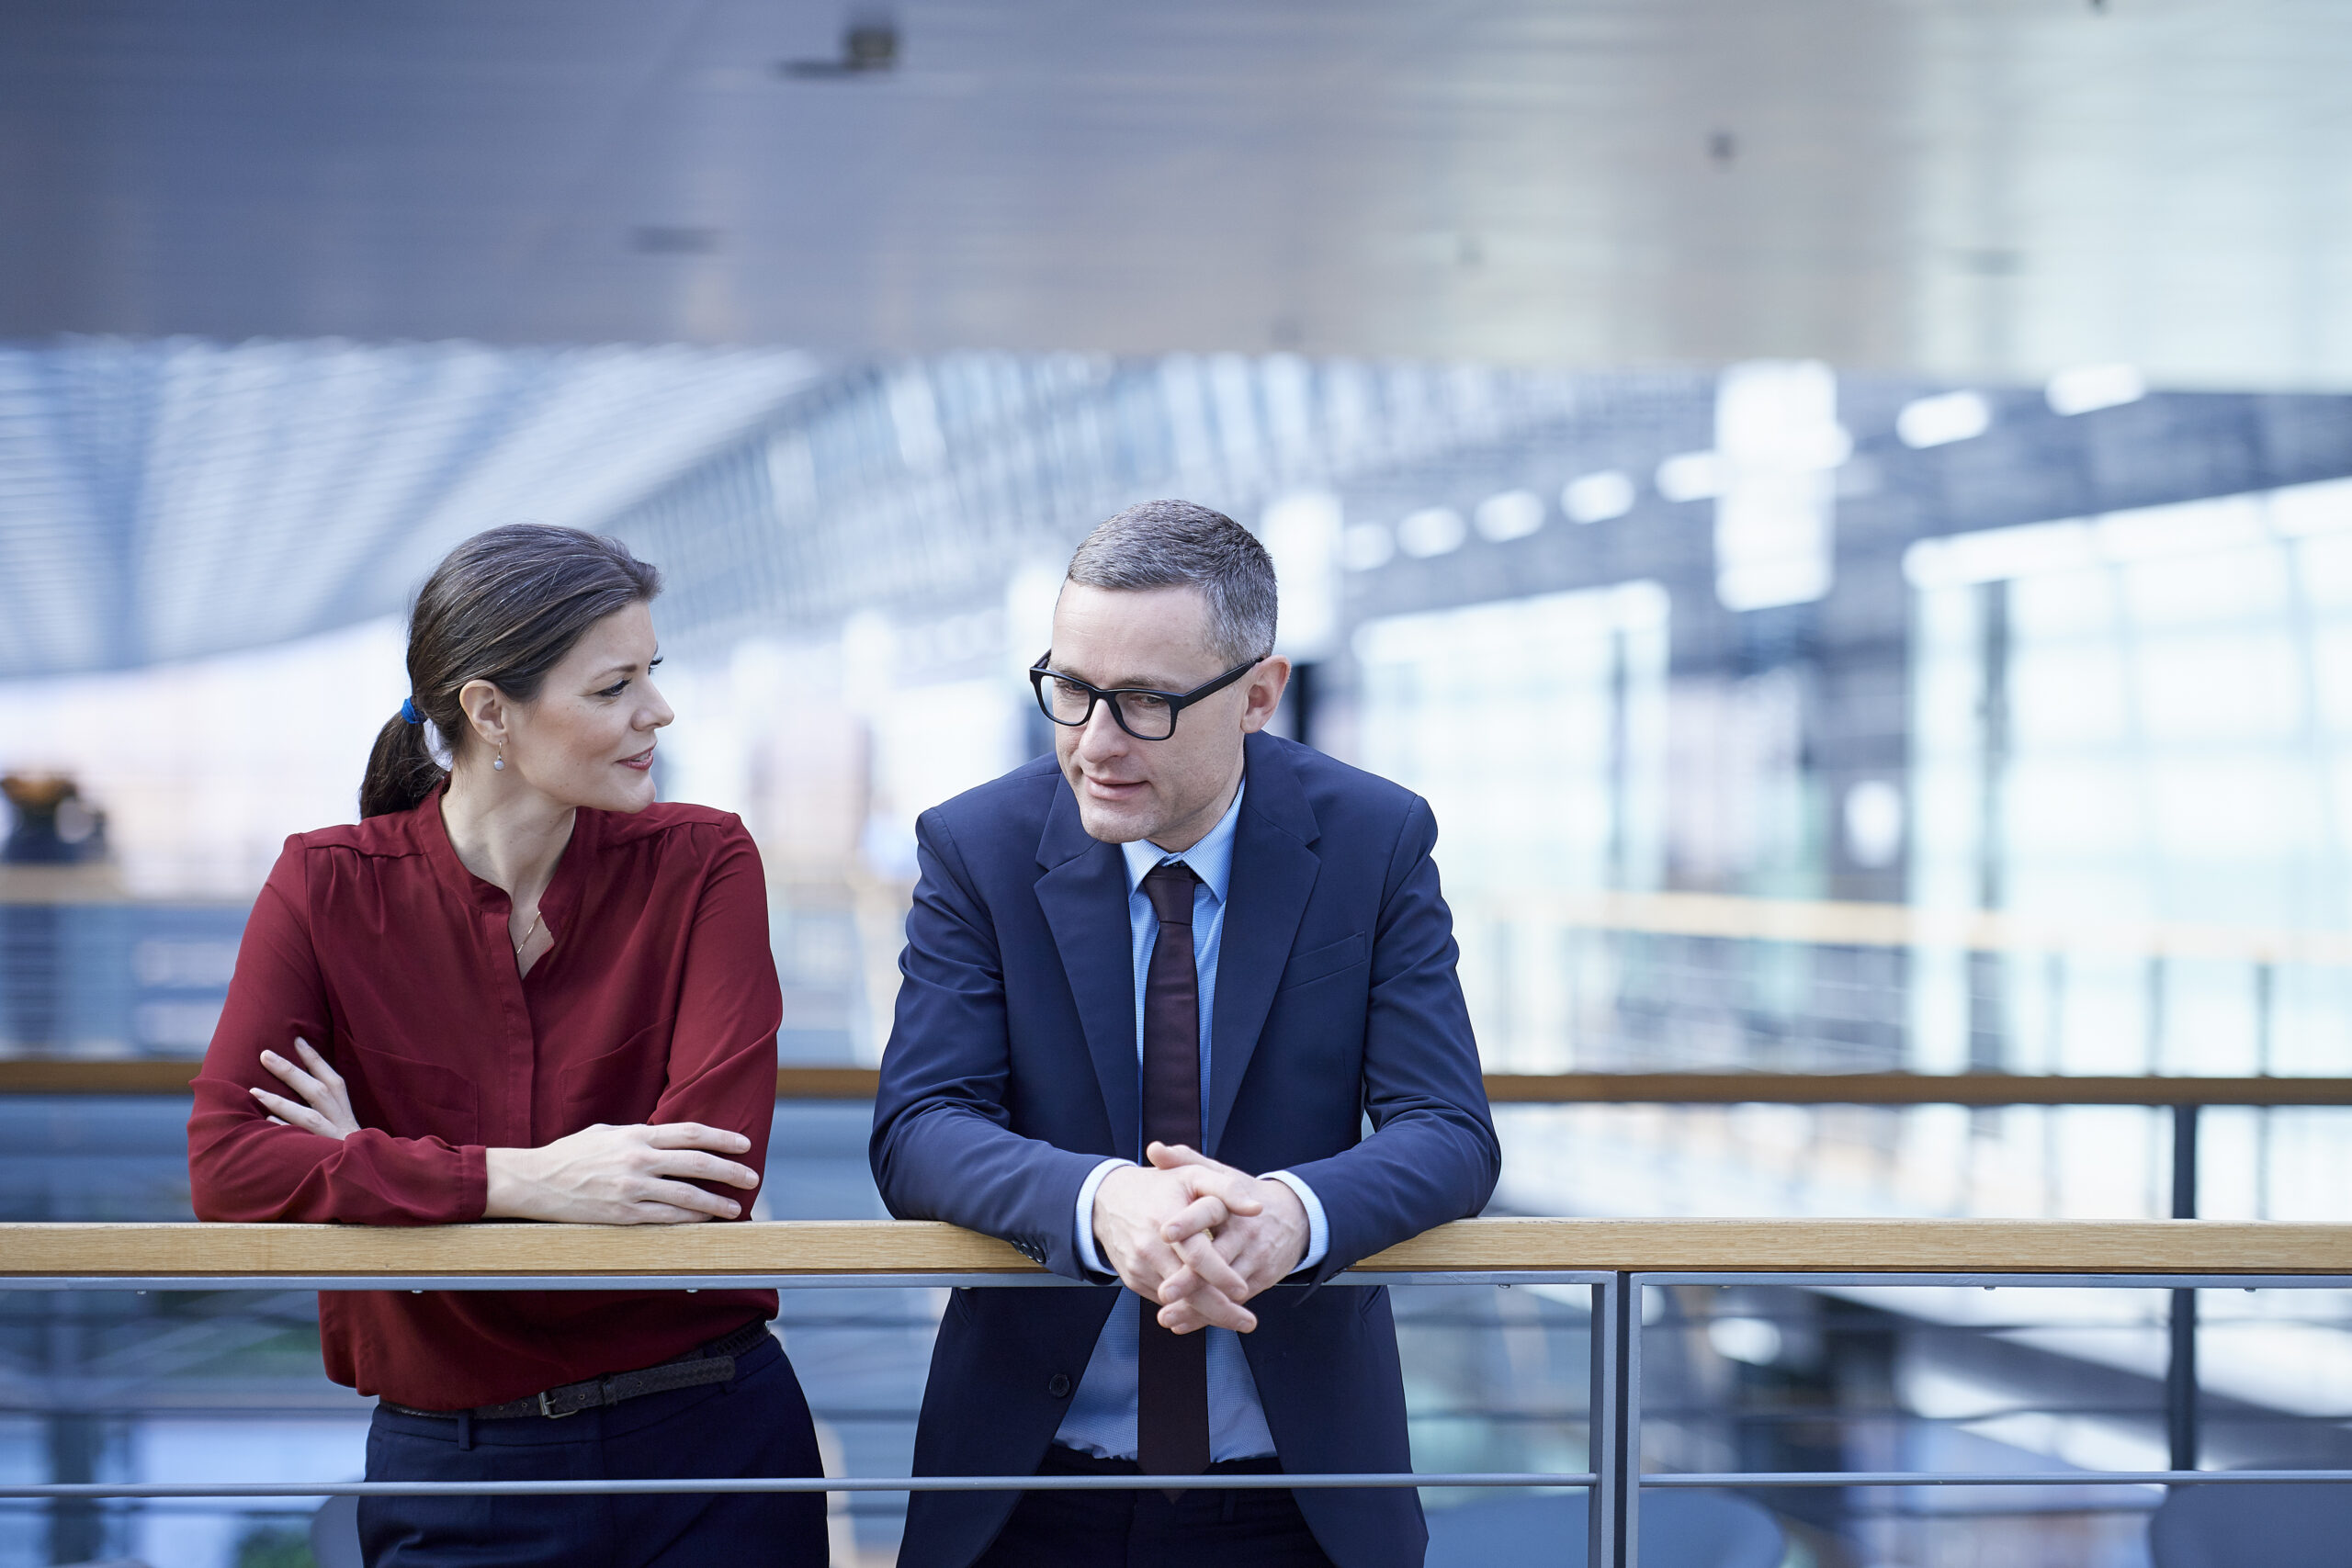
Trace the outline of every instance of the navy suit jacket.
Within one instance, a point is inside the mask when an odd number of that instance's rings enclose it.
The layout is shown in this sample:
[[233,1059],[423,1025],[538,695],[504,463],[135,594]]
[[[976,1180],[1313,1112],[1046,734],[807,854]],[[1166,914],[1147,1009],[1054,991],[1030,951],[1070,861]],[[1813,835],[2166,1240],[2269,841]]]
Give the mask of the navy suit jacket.
[[[1411,792],[1262,732],[1250,736],[1212,1021],[1204,1152],[1250,1173],[1287,1168],[1313,1186],[1329,1216],[1329,1249],[1311,1283],[1439,1224],[1478,1213],[1493,1190],[1500,1158],[1455,969],[1456,949],[1430,852],[1437,831],[1429,807]],[[882,1197],[897,1217],[942,1220],[1004,1238],[1056,1272],[1081,1279],[1073,1217],[1080,1187],[1106,1155],[1138,1160],[1139,1077],[1126,873],[1119,847],[1088,837],[1069,785],[1047,757],[923,814],[918,824],[920,871],[869,1154]],[[1045,1457],[1118,1290],[961,1289],[953,1292],[939,1331],[916,1440],[915,1474],[1030,1473]],[[1251,1303],[1261,1325],[1240,1338],[1281,1460],[1294,1472],[1410,1469],[1402,1382],[1385,1288],[1271,1289]],[[1409,1489],[1298,1492],[1305,1517],[1339,1568],[1405,1568],[1421,1563],[1427,1533]],[[1013,1495],[915,1493],[900,1560],[911,1568],[966,1568],[1010,1517]]]

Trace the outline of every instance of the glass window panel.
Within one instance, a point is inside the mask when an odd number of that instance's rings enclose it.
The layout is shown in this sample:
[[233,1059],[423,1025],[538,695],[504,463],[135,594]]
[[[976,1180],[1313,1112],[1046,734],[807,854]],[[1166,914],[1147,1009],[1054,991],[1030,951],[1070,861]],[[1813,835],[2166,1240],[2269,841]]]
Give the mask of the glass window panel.
[[2184,861],[2222,861],[2250,871],[2250,863],[2279,859],[2317,840],[2320,830],[2305,773],[2283,757],[2177,755],[2149,770],[2148,786],[2154,808],[2159,856]]
[[2141,835],[2141,782],[2133,771],[2114,761],[2037,756],[2013,764],[2004,783],[2005,856],[2024,861],[2051,853],[2074,858],[2088,853],[2122,854],[2136,847]]
[[2026,749],[2075,750],[2120,744],[2128,739],[2132,730],[2126,668],[2121,649],[2109,643],[2072,642],[2053,647],[2036,647],[2012,660],[2008,695],[2013,743]]
[[2054,572],[2013,580],[2007,585],[2009,620],[2012,635],[2023,641],[2042,642],[2075,637],[2110,635],[2118,620],[2118,590],[2113,572],[2104,568]]
[[2234,621],[2275,621],[2288,606],[2288,576],[2285,554],[2274,546],[2258,548],[2168,558],[2136,563],[2122,569],[2128,614],[2139,628],[2205,625]]
[[2293,548],[2296,584],[2308,603],[2315,606],[2335,609],[2352,609],[2352,532],[2301,540]]
[[2137,651],[2139,698],[2151,739],[2210,744],[2221,740],[2282,737],[2297,734],[2304,717],[2303,682],[2291,641],[2278,631],[2246,631],[2229,634],[2142,637]]
[[2312,638],[2312,666],[2316,684],[2316,720],[2324,730],[2340,736],[2352,731],[2352,621],[2324,626],[2316,629]]

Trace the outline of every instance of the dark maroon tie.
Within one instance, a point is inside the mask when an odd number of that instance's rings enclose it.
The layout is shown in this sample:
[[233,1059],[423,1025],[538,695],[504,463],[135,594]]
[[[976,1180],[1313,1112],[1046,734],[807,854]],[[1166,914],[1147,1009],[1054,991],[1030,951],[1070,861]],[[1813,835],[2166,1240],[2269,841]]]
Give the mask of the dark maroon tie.
[[[1151,870],[1140,884],[1159,919],[1159,928],[1146,978],[1143,1015],[1142,1080],[1142,1129],[1144,1140],[1201,1148],[1199,989],[1192,928],[1196,874],[1180,863],[1166,863]],[[1206,1472],[1211,1459],[1207,1396],[1205,1330],[1179,1336],[1159,1325],[1156,1303],[1139,1299],[1137,1454],[1140,1470],[1146,1474],[1198,1474]]]

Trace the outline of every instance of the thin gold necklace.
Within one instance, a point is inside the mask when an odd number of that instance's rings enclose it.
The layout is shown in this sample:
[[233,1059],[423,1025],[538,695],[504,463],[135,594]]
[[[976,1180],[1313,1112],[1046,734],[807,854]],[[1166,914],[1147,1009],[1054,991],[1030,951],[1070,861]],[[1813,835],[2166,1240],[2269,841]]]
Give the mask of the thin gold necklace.
[[526,929],[524,938],[519,942],[512,943],[516,959],[521,957],[524,949],[528,943],[533,934],[539,930],[542,922],[541,913],[535,909],[534,919],[530,927]]

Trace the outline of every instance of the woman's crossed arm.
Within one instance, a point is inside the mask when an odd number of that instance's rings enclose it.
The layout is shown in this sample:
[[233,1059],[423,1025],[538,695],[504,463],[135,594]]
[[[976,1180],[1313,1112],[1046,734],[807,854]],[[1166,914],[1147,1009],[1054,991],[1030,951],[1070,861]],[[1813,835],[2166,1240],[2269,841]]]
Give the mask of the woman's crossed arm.
[[[721,1156],[748,1152],[751,1142],[741,1134],[694,1122],[650,1125],[595,1124],[537,1148],[489,1148],[484,1152],[488,1181],[484,1217],[594,1224],[678,1224],[740,1217],[742,1203],[688,1184],[693,1180],[710,1181],[747,1190],[757,1188],[760,1177],[749,1168]],[[306,1040],[296,1039],[299,1065],[270,1050],[262,1052],[261,1064],[293,1091],[293,1098],[256,1087],[249,1090],[273,1121],[337,1141],[360,1129],[343,1077]]]

